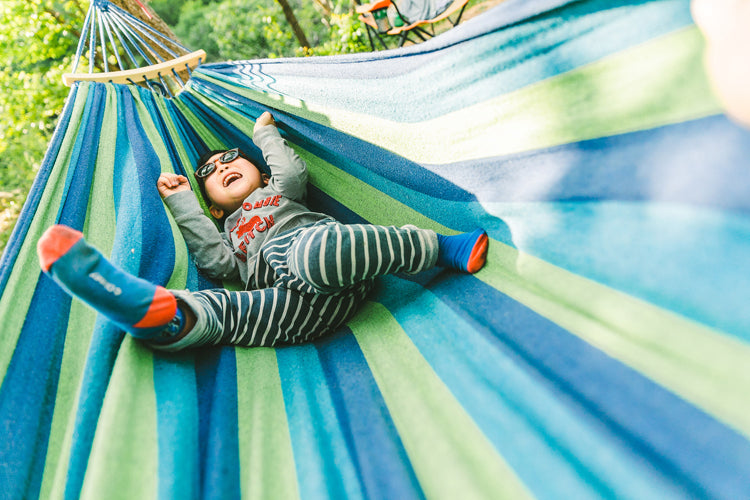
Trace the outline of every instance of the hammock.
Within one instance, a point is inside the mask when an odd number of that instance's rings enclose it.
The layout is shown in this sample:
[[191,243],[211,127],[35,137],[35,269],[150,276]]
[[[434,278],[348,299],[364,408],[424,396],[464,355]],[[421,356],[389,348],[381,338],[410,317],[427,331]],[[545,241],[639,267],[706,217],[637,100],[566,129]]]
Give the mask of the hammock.
[[[0,488],[5,498],[511,498],[746,498],[750,489],[750,248],[750,133],[727,121],[710,91],[701,64],[702,38],[690,19],[688,1],[511,0],[423,44],[393,51],[336,57],[232,62],[198,66],[182,93],[171,99],[141,87],[87,81],[75,84],[0,267],[0,380]],[[67,295],[39,270],[34,245],[45,228],[58,221],[76,228],[122,268],[170,288],[200,289],[216,286],[196,271],[179,232],[154,187],[160,170],[188,173],[202,149],[237,146],[259,155],[249,140],[255,118],[271,109],[284,136],[310,166],[310,205],[347,222],[417,225],[449,233],[484,226],[491,237],[487,268],[473,276],[442,272],[384,278],[359,314],[335,335],[308,345],[271,349],[214,348],[166,354],[149,350]]]

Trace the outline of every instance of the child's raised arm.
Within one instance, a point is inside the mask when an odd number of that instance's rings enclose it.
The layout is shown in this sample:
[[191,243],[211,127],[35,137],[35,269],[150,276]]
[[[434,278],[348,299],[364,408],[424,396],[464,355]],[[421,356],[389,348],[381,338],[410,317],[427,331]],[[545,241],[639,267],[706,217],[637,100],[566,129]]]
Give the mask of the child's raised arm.
[[261,150],[272,175],[269,185],[278,192],[291,199],[304,202],[308,175],[305,163],[280,135],[273,116],[268,112],[264,112],[256,122],[253,134],[253,141]]

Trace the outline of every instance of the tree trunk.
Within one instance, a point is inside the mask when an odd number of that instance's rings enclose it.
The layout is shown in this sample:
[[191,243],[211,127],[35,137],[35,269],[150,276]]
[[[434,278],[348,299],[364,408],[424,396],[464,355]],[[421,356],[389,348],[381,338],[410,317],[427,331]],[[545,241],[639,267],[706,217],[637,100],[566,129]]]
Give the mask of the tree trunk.
[[[179,41],[168,25],[150,8],[145,5],[144,2],[137,0],[108,0],[113,4],[121,8],[158,31],[170,40]],[[173,57],[159,47],[155,47],[155,51],[167,61]],[[164,42],[171,49],[178,52],[181,50],[172,44]]]
[[292,29],[301,47],[305,48],[309,48],[310,44],[307,39],[305,34],[292,10],[292,9],[287,0],[277,0],[282,9],[284,14]]
[[[143,1],[139,0],[108,0],[113,4],[121,8],[150,26],[172,41],[179,42],[176,36],[168,25],[150,8],[145,5]],[[173,56],[156,44],[151,44],[151,50],[159,55],[163,60],[168,61],[173,59]],[[172,43],[166,40],[161,40],[165,45],[178,54],[185,52]],[[187,81],[189,78],[188,70],[185,69],[176,71],[183,81]]]

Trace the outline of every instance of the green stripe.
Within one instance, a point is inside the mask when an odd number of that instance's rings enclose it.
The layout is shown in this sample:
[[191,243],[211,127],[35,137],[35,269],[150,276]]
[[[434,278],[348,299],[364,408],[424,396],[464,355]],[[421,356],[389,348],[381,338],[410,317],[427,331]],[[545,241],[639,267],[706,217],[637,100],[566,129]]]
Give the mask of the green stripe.
[[0,316],[3,326],[3,333],[0,337],[0,380],[4,380],[9,364],[11,360],[41,271],[36,252],[36,243],[44,231],[55,222],[62,195],[70,157],[81,122],[87,94],[85,86],[78,91],[69,123],[62,142],[61,147],[41,197],[38,210],[32,220],[19,252],[0,301]]
[[236,349],[239,443],[241,487],[242,497],[250,499],[299,499],[299,494],[293,452],[285,410],[275,351],[269,348]]
[[[296,145],[290,144],[302,159],[307,163],[310,182],[338,202],[362,216],[373,224],[402,226],[408,224],[412,224],[425,229],[431,229],[446,234],[457,232],[440,224],[360,180]],[[465,204],[461,204],[461,208],[465,209]]]
[[197,78],[215,83],[237,94],[345,132],[417,162],[439,164],[478,158],[499,156],[676,123],[720,113],[721,107],[713,95],[702,64],[703,39],[696,28],[689,27],[615,54],[593,63],[432,120],[415,123],[402,123],[285,97],[283,102],[278,96],[240,87],[204,74],[198,74]]
[[706,411],[744,435],[750,437],[750,366],[750,346],[740,341],[673,313],[562,269],[496,241],[491,241],[486,268],[477,277],[605,352]]
[[387,405],[418,479],[427,497],[437,499],[486,499],[493,498],[518,500],[532,496],[422,356],[389,312],[380,304],[368,303],[349,325],[352,329]]
[[210,99],[205,95],[190,91],[192,95],[215,113],[219,115],[223,120],[232,124],[248,137],[252,137],[255,122],[247,117],[229,108],[223,106]]
[[102,492],[107,492],[106,498],[128,500],[136,498],[149,499],[157,497],[158,455],[156,401],[153,378],[153,355],[149,349],[126,335],[118,355],[100,416],[84,482],[81,498],[96,500],[102,499]]
[[[86,353],[90,342],[96,314],[90,307],[83,305],[80,301],[74,300],[70,311],[59,380],[56,397],[40,498],[47,498],[52,495],[51,491],[54,487],[56,496],[61,496],[70,455],[71,438],[70,434],[73,430],[83,368],[81,361],[86,359]],[[117,94],[108,86],[96,163],[84,230],[87,240],[106,255],[110,254],[115,235],[114,225],[110,223],[115,219],[114,199],[112,195],[114,172],[114,149],[107,146],[115,143],[117,131]]]

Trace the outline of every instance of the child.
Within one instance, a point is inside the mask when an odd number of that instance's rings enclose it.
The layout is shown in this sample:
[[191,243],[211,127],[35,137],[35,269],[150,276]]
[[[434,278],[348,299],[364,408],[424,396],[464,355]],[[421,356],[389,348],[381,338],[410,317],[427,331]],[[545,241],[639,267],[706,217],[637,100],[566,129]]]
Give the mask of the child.
[[209,290],[195,292],[167,290],[118,269],[83,240],[81,233],[65,226],[53,226],[39,240],[38,251],[42,268],[72,295],[79,297],[132,335],[162,349],[173,350],[202,345],[270,346],[308,341],[339,328],[366,297],[376,276],[401,272],[416,273],[438,265],[470,273],[477,272],[485,263],[488,239],[484,230],[453,236],[444,236],[408,225],[402,228],[367,225],[342,225],[327,215],[310,211],[304,206],[307,178],[306,165],[280,136],[272,115],[266,112],[257,121],[252,135],[271,170],[270,176],[262,172],[237,149],[208,152],[199,162],[195,175],[212,216],[223,223],[223,234],[203,212],[184,175],[161,174],[156,186],[174,217],[199,268],[215,279],[241,279],[247,291]]

